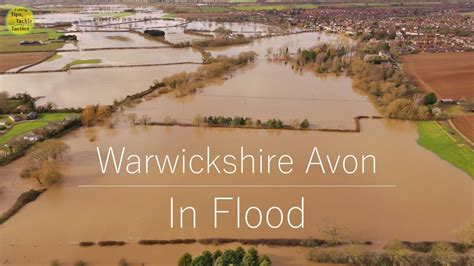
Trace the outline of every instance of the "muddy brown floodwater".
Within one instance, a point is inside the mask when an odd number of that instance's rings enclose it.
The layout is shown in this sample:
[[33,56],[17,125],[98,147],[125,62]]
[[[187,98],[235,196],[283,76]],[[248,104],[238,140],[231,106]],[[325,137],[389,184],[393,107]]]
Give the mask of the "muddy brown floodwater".
[[112,104],[114,99],[124,99],[127,95],[136,93],[148,88],[154,81],[181,71],[193,71],[200,65],[172,65],[166,66],[125,68],[93,69],[73,70],[68,72],[48,73],[39,73],[8,75],[0,75],[0,84],[2,84],[2,89],[8,91],[11,95],[28,91],[33,97],[45,97],[38,100],[36,104],[41,105],[51,101],[56,103],[60,108],[71,107],[82,107],[89,104]]
[[154,121],[163,121],[167,116],[182,122],[193,122],[193,118],[198,114],[203,115],[242,116],[265,121],[272,118],[278,118],[289,124],[295,120],[301,121],[306,118],[311,122],[313,127],[346,129],[354,127],[353,118],[359,115],[379,115],[366,96],[356,93],[352,88],[352,82],[350,78],[343,76],[326,75],[318,77],[309,72],[297,73],[293,72],[290,66],[261,60],[257,63],[234,73],[230,79],[218,84],[212,84],[195,94],[189,96],[177,98],[175,94],[170,94],[147,101],[133,109],[127,110],[127,112],[150,116]]
[[[71,147],[70,161],[64,169],[65,177],[62,184],[52,188],[2,226],[0,232],[3,256],[13,263],[53,258],[54,253],[37,253],[35,247],[54,249],[59,254],[67,250],[75,250],[70,246],[78,241],[121,240],[133,242],[143,239],[203,238],[214,237],[267,238],[294,238],[321,237],[320,230],[322,226],[335,225],[346,227],[348,238],[356,240],[388,241],[394,239],[420,241],[457,239],[455,230],[471,218],[472,212],[472,182],[468,176],[416,144],[417,135],[415,125],[398,121],[364,120],[361,134],[318,132],[309,132],[163,127],[129,127],[123,124],[115,129],[102,128],[82,129],[63,138]],[[173,175],[145,174],[134,176],[113,173],[101,174],[95,148],[122,147],[124,144],[130,152],[138,154],[178,154],[183,147],[190,153],[203,153],[208,145],[217,153],[236,153],[242,144],[248,152],[256,154],[261,147],[268,153],[289,154],[295,159],[294,174],[288,176],[274,173],[267,175],[236,174],[232,175]],[[300,197],[305,197],[306,206],[305,229],[297,230],[284,225],[279,229],[262,228],[257,230],[248,228],[235,228],[235,213],[222,218],[222,227],[213,229],[212,203],[215,196],[241,196],[243,206],[255,205],[265,208],[275,205],[286,209],[298,203]],[[335,155],[340,154],[374,154],[377,158],[377,175],[347,174],[324,175],[317,170],[308,175],[303,172],[313,146],[317,146],[323,154]],[[84,184],[134,185],[173,184],[265,185],[270,184],[336,184],[340,185],[359,184],[396,185],[396,188],[146,188],[79,188]],[[191,205],[198,209],[197,228],[171,229],[169,225],[169,197],[174,197],[176,204]],[[1,169],[2,180],[17,179],[20,171],[27,161],[23,160]],[[88,141],[93,135],[96,142]],[[12,198],[3,199],[12,202]],[[222,204],[228,208],[234,206]]]
[[[187,251],[197,254],[210,246],[196,245],[138,246],[137,241],[144,239],[209,238],[217,237],[250,238],[322,238],[321,229],[326,226],[342,226],[348,239],[385,242],[395,239],[415,241],[455,241],[457,229],[472,218],[473,184],[469,176],[417,144],[416,124],[408,122],[374,119],[362,120],[362,133],[343,133],[304,131],[130,126],[121,112],[115,127],[82,128],[62,138],[71,148],[69,158],[63,167],[64,178],[60,184],[54,186],[0,227],[1,259],[13,265],[33,263],[47,264],[55,258],[68,263],[81,259],[97,264],[114,264],[122,257],[137,262],[174,265],[180,255]],[[332,76],[319,77],[306,73],[293,73],[287,66],[268,62],[261,57],[254,65],[238,71],[229,80],[205,88],[196,95],[178,99],[167,95],[139,104],[135,109],[126,110],[159,119],[167,115],[177,118],[190,119],[197,113],[216,115],[250,115],[257,118],[273,117],[287,119],[308,117],[313,123],[346,123],[357,115],[373,115],[377,113],[364,96],[354,91],[348,78]],[[119,149],[124,146],[128,152],[144,156],[148,154],[177,155],[185,148],[188,154],[204,154],[208,145],[217,154],[238,154],[241,146],[248,152],[258,156],[260,148],[267,154],[290,154],[294,159],[294,172],[289,176],[274,171],[263,175],[249,173],[229,175],[215,173],[198,175],[188,174],[159,174],[155,171],[134,175],[113,172],[101,173],[95,147],[105,149],[112,147]],[[31,92],[35,96],[43,94],[61,106],[74,106],[92,102],[105,102],[148,87],[152,80],[166,75],[161,68],[122,69],[106,70],[80,70],[69,73],[11,75],[0,77],[1,84],[19,84],[14,90]],[[257,206],[265,210],[272,206],[278,206],[285,210],[299,203],[301,197],[305,198],[305,229],[293,229],[285,223],[276,230],[265,226],[255,229],[246,227],[236,228],[236,212],[223,216],[217,230],[213,226],[213,197],[241,197],[241,207]],[[304,173],[313,146],[317,147],[323,157],[352,154],[358,156],[371,154],[376,157],[376,174],[346,174],[339,169],[335,174],[322,174],[320,170]],[[35,185],[34,180],[21,180],[18,173],[29,163],[23,158],[0,169],[0,185],[5,192],[0,193],[0,211],[6,210],[22,192]],[[269,254],[277,265],[305,265],[308,250],[303,248],[259,247],[260,252]],[[197,228],[193,229],[188,221],[183,229],[169,227],[169,197],[178,205],[195,207],[197,214]],[[286,45],[293,51],[298,44],[313,45],[318,34],[309,34],[308,40],[297,34],[292,40],[273,38],[275,46]],[[78,248],[78,241],[121,240],[129,242],[124,247]],[[226,185],[220,188],[198,187],[160,188],[141,185]],[[312,187],[308,185],[392,185],[388,187]],[[271,43],[262,39],[256,49],[261,56]],[[136,185],[140,187],[83,187],[79,185]],[[236,53],[246,46],[218,50],[226,55]],[[228,201],[221,206],[233,210],[236,206]],[[301,185],[297,188],[266,186],[268,185]],[[183,69],[170,67],[169,73]],[[248,217],[254,222],[256,218],[253,214]],[[259,187],[234,187],[249,185]]]

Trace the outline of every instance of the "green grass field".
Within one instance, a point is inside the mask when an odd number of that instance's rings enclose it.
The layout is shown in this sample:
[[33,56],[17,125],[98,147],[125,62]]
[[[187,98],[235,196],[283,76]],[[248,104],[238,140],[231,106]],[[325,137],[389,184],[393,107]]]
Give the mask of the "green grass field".
[[229,8],[221,6],[203,6],[199,9],[201,9],[201,12],[206,13],[222,13],[232,11]]
[[[63,42],[49,43],[48,44],[48,40],[56,40],[60,36],[64,34],[60,33],[53,29],[39,28],[34,28],[32,32],[28,34],[23,35],[19,35],[13,34],[4,27],[0,27],[0,52],[10,52],[31,51],[29,52],[38,51],[53,51],[62,47],[64,44]],[[46,43],[44,45],[28,46],[20,46],[21,41],[41,41]]]
[[449,135],[448,131],[436,122],[429,121],[417,122],[419,136],[418,143],[419,144],[438,155],[442,159],[447,161],[456,167],[467,173],[470,177],[474,179],[474,151],[459,137]]
[[258,5],[247,5],[237,6],[233,7],[233,9],[241,11],[260,11],[277,10],[279,11],[287,9],[290,6],[280,4],[278,5],[260,5],[256,4]]
[[32,132],[33,130],[47,126],[51,122],[56,122],[61,121],[74,114],[68,113],[44,113],[46,114],[41,114],[37,120],[21,122],[15,125],[4,134],[0,136],[0,145],[2,146],[13,138],[18,136]]
[[84,60],[78,59],[69,63],[63,67],[63,70],[67,70],[76,65],[87,64],[97,64],[103,62],[99,59],[86,59]]
[[2,4],[1,6],[0,4],[0,9],[10,9],[16,6],[17,5],[9,4]]
[[175,18],[176,16],[176,14],[170,13],[166,13],[166,14],[161,17],[164,18]]

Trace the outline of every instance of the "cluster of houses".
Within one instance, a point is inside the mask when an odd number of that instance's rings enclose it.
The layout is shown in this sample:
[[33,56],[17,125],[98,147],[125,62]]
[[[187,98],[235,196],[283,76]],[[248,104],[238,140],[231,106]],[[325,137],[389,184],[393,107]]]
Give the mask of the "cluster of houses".
[[460,14],[459,10],[465,7],[454,4],[439,4],[441,5],[405,7],[362,7],[358,8],[348,7],[321,7],[317,9],[300,10],[264,11],[258,13],[263,23],[277,17],[280,22],[287,22],[295,26],[299,26],[306,29],[321,30],[337,33],[341,33],[351,36],[372,36],[379,40],[387,40],[401,47],[403,53],[411,53],[420,51],[431,52],[445,52],[450,51],[457,52],[474,50],[474,18]]
[[[0,120],[0,134],[4,133],[9,129],[9,125],[13,125],[17,123],[20,123],[24,121],[29,121],[38,119],[39,116],[37,112],[30,112],[26,115],[22,114],[12,114],[8,115],[5,119]],[[39,141],[43,137],[37,134],[31,133],[22,137],[23,140],[33,142]]]

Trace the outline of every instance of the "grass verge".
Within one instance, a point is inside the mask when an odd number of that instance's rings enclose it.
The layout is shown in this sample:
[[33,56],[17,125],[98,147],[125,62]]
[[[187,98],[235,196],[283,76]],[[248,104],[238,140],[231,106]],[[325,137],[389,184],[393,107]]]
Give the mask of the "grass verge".
[[76,65],[87,64],[97,64],[103,62],[99,59],[86,59],[84,60],[78,59],[69,63],[63,67],[63,70],[67,70]]
[[54,55],[46,60],[48,62],[50,62],[58,59],[62,57],[62,55],[58,54],[54,54]]
[[436,122],[430,121],[421,121],[417,122],[419,138],[418,140],[418,144],[437,154],[440,158],[448,162],[467,173],[470,177],[474,179],[474,151],[458,137],[449,135],[447,130]]

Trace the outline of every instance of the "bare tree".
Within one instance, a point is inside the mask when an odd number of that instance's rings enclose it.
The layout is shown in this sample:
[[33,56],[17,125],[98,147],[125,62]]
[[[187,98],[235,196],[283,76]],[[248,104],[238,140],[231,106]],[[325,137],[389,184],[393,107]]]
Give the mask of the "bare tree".
[[151,117],[147,115],[144,115],[140,118],[139,123],[143,125],[148,125],[150,122],[151,121]]

